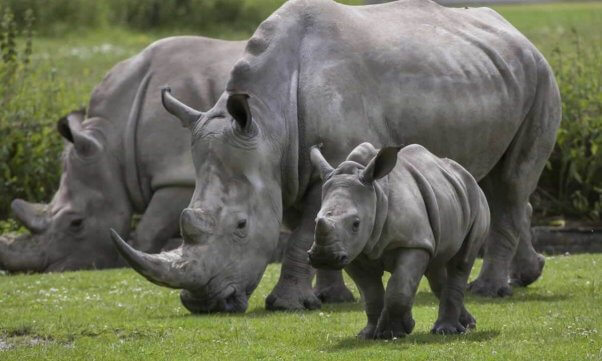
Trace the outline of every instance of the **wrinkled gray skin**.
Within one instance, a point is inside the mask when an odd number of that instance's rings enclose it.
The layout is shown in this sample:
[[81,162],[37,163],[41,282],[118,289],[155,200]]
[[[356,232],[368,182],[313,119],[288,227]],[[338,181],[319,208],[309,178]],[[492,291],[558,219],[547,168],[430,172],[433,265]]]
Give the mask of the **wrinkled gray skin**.
[[125,234],[129,233],[131,217],[134,212],[143,214],[132,241],[136,247],[148,252],[158,252],[170,238],[178,234],[178,217],[189,201],[193,191],[194,170],[190,153],[190,133],[168,119],[173,117],[164,110],[158,97],[160,87],[169,82],[173,89],[184,95],[187,101],[200,109],[209,109],[223,91],[231,68],[244,49],[245,41],[230,42],[199,37],[174,37],[155,42],[137,55],[116,65],[95,89],[91,97],[86,118],[82,112],[74,112],[59,121],[58,130],[67,141],[63,157],[63,170],[58,191],[48,205],[33,204],[17,199],[12,202],[13,213],[33,234],[12,240],[0,241],[0,268],[12,271],[43,272],[120,266],[121,261],[110,239],[109,228],[114,228]]
[[411,0],[371,6],[352,7],[325,0],[290,0],[259,26],[231,73],[227,89],[212,109],[203,114],[178,102],[166,91],[167,106],[192,132],[192,151],[196,174],[196,187],[191,203],[180,219],[185,243],[179,250],[156,257],[132,252],[140,272],[156,282],[183,288],[182,299],[189,309],[204,310],[242,309],[266,267],[268,255],[275,246],[279,227],[283,223],[293,230],[278,284],[265,301],[268,309],[297,309],[318,307],[320,303],[311,288],[312,267],[308,264],[307,251],[313,242],[314,220],[320,207],[320,185],[309,161],[309,145],[322,143],[325,158],[334,163],[342,162],[355,145],[365,141],[377,145],[421,143],[438,156],[453,158],[479,180],[492,208],[492,231],[486,247],[484,267],[471,289],[481,294],[495,296],[509,293],[508,279],[511,261],[520,239],[524,244],[520,267],[528,281],[536,280],[541,270],[540,260],[530,244],[528,201],[553,146],[560,119],[560,99],[554,77],[544,58],[530,42],[492,9],[449,9],[424,0]]
[[[311,160],[324,182],[322,189],[322,205],[316,219],[315,240],[308,254],[313,266],[339,269],[344,267],[356,283],[364,298],[368,324],[357,336],[368,339],[401,337],[412,332],[415,323],[412,316],[412,306],[420,280],[425,273],[433,291],[440,301],[439,316],[432,329],[433,333],[448,334],[459,333],[476,326],[476,321],[464,307],[464,291],[474,260],[488,233],[490,221],[489,208],[484,194],[473,177],[457,163],[451,160],[438,158],[420,145],[410,145],[400,150],[396,147],[383,148],[379,152],[368,142],[355,148],[343,163],[334,170],[316,147],[311,150]],[[386,289],[383,288],[382,277],[385,270],[391,273]]]

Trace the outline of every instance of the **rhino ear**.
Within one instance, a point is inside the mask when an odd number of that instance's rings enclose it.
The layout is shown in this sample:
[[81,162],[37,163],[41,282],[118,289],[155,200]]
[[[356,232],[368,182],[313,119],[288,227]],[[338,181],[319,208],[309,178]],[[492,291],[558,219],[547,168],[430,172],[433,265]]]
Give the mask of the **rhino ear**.
[[252,129],[252,116],[248,102],[249,94],[240,93],[238,94],[232,94],[228,97],[227,104],[227,109],[230,115],[233,117],[237,124],[239,130],[243,133],[247,134],[251,133]]
[[312,146],[310,153],[310,160],[313,165],[319,172],[321,179],[323,180],[327,179],[334,170],[333,168],[323,156],[318,146]]
[[171,94],[171,87],[166,86],[161,89],[161,95],[163,107],[170,113],[180,119],[182,126],[191,129],[198,120],[203,117],[204,113],[194,109],[183,103],[176,98]]
[[83,131],[82,123],[85,116],[83,111],[75,111],[60,119],[57,125],[58,130],[65,139],[72,143],[77,153],[78,154],[84,157],[89,157],[97,153],[101,148],[100,143],[90,135]]
[[391,172],[395,166],[397,161],[397,155],[401,147],[386,147],[381,149],[360,174],[360,179],[363,183],[368,184],[372,183],[372,182],[385,176]]
[[81,124],[85,118],[85,114],[86,110],[85,108],[80,108],[82,109],[72,111],[68,114],[59,119],[57,123],[57,129],[63,138],[72,143],[73,141],[73,137],[68,123],[68,119],[72,119],[79,122]]

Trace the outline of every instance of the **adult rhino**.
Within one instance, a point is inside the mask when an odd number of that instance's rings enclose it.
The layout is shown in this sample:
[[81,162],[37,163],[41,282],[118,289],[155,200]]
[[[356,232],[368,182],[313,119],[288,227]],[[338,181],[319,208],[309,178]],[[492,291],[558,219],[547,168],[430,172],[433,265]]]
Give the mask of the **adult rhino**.
[[196,175],[196,188],[190,204],[180,218],[184,243],[176,250],[155,255],[138,252],[115,236],[116,246],[135,269],[156,284],[182,289],[181,302],[192,312],[243,311],[266,266],[268,257],[276,243],[281,222],[294,229],[278,283],[265,302],[269,309],[313,308],[319,304],[310,287],[311,270],[306,253],[313,240],[314,220],[320,205],[320,184],[309,162],[309,147],[321,143],[324,156],[332,163],[340,163],[356,144],[370,142],[377,146],[420,143],[439,156],[457,160],[479,181],[491,204],[492,230],[486,247],[484,265],[471,290],[493,297],[510,293],[508,278],[513,255],[521,238],[525,271],[531,281],[538,277],[542,263],[530,244],[528,202],[555,141],[555,133],[561,117],[561,104],[555,79],[545,59],[531,43],[497,13],[489,9],[450,9],[425,0],[408,0],[373,6],[353,7],[326,0],[290,0],[262,23],[248,43],[244,55],[232,70],[226,90],[213,108],[204,114],[176,100],[167,90],[164,94],[165,105],[192,131],[192,149]]
[[192,104],[202,109],[209,109],[224,90],[230,70],[243,51],[245,42],[216,40],[202,37],[168,37],[154,43],[135,56],[116,65],[93,91],[86,116],[83,112],[73,112],[58,122],[58,131],[67,140],[63,155],[63,172],[58,190],[49,204],[32,204],[19,199],[13,201],[12,206],[15,216],[33,233],[13,240],[0,240],[0,270],[38,272],[113,267],[121,265],[120,257],[111,243],[108,229],[112,227],[124,233],[129,233],[132,214],[143,213],[132,240],[135,246],[148,252],[158,252],[170,238],[178,234],[178,217],[190,200],[194,184],[194,170],[190,154],[190,134],[166,119],[172,117],[163,108],[157,96],[158,89],[168,82]]

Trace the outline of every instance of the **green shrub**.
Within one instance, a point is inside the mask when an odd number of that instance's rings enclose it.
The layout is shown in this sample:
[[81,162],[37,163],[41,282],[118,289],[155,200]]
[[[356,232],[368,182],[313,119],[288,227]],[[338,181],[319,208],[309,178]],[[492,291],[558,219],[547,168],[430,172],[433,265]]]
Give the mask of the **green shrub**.
[[602,83],[601,79],[602,69],[602,55],[600,47],[596,44],[582,44],[580,36],[573,28],[571,33],[574,39],[572,47],[556,48],[549,60],[556,73],[556,78],[561,92],[563,107],[563,119],[558,134],[556,147],[541,178],[540,185],[535,198],[537,210],[542,214],[600,221],[602,213]]
[[[29,66],[32,49],[32,30],[33,17],[32,12],[25,12],[21,27],[17,26],[17,20],[9,9],[5,8],[0,13],[0,51],[2,55],[0,63],[0,219],[7,217],[12,199],[18,197],[34,200],[48,200],[56,188],[58,181],[60,166],[61,138],[56,136],[55,125],[57,114],[65,114],[72,106],[73,99],[65,95],[64,83],[55,78],[53,69],[41,66],[33,68]],[[21,34],[23,46],[19,47],[15,39]],[[19,35],[17,28],[23,29]]]

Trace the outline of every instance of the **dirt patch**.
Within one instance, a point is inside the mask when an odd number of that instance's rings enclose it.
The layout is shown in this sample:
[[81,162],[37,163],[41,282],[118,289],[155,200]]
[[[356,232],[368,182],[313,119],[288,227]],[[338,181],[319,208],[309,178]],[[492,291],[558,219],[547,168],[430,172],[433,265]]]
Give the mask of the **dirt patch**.
[[0,334],[0,352],[18,347],[27,347],[44,346],[55,341],[51,338],[35,334],[30,326],[21,326],[4,332]]

